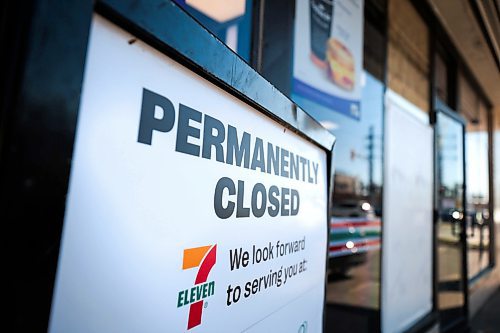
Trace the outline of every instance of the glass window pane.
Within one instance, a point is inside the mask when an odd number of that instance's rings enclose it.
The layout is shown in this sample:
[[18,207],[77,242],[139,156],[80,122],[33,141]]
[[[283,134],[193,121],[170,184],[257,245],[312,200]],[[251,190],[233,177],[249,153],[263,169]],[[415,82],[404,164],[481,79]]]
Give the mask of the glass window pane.
[[459,82],[460,96],[460,113],[466,118],[467,122],[465,138],[466,152],[466,162],[467,228],[468,268],[468,277],[472,278],[489,265],[489,241],[490,237],[489,233],[491,220],[489,209],[489,185],[488,162],[488,117],[486,108],[465,78],[462,75]]
[[438,214],[437,219],[437,250],[438,306],[440,311],[441,323],[445,326],[454,321],[461,312],[464,301],[463,286],[460,282],[463,276],[462,263],[463,248],[461,238],[464,205],[463,200],[464,179],[463,166],[464,157],[463,150],[463,125],[441,112],[437,116],[436,128],[437,140],[437,181],[438,190],[436,194]]
[[486,110],[479,109],[478,123],[468,123],[466,134],[466,153],[467,177],[468,225],[467,229],[468,263],[469,267],[468,272],[469,278],[474,276],[489,265],[489,232],[490,216],[489,207],[488,142],[487,119]]
[[327,289],[327,330],[329,321],[335,322],[334,327],[342,331],[343,323],[351,323],[344,329],[367,331],[373,328],[378,317],[380,282],[381,207],[382,203],[382,132],[383,110],[383,84],[367,72],[364,72],[364,86],[362,92],[360,120],[356,120],[331,110],[300,96],[294,96],[295,101],[317,119],[337,137],[334,158],[335,176],[334,180],[333,213],[330,226],[329,259],[329,271]]
[[[296,11],[292,99],[335,135],[337,139],[333,157],[333,167],[335,171],[332,203],[332,214],[330,220],[328,278],[326,289],[326,332],[365,332],[378,331],[380,327],[380,269],[382,186],[382,162],[383,106],[384,86],[381,81],[384,76],[385,52],[383,46],[386,42],[385,29],[380,28],[377,21],[364,17],[364,39],[362,62],[360,55],[353,51],[357,47],[354,43],[340,47],[337,41],[350,36],[350,41],[354,41],[356,28],[342,31],[341,16],[335,16],[335,12],[343,13],[345,9],[335,7],[338,2],[310,0],[305,7],[305,2],[297,2],[308,15],[298,15]],[[315,83],[323,82],[325,87],[329,84],[340,90],[335,101],[296,82],[314,69],[316,76],[307,82],[316,88]],[[317,14],[331,11],[333,2],[333,29],[327,16]],[[364,4],[374,10],[381,1],[369,1]],[[354,104],[352,99],[359,86],[360,103]],[[324,33],[330,29],[333,37],[328,40],[326,50],[321,49],[329,35]],[[347,83],[354,82],[348,78],[354,78],[355,88]],[[343,108],[351,102],[349,110]],[[351,23],[357,21],[352,17]],[[321,61],[323,56],[327,61]]]

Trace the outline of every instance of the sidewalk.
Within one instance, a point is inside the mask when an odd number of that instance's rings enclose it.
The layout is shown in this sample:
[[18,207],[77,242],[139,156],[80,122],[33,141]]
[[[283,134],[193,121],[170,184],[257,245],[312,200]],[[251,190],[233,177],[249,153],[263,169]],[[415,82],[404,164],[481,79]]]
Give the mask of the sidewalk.
[[500,287],[477,313],[472,319],[470,323],[471,330],[469,331],[472,333],[500,333]]

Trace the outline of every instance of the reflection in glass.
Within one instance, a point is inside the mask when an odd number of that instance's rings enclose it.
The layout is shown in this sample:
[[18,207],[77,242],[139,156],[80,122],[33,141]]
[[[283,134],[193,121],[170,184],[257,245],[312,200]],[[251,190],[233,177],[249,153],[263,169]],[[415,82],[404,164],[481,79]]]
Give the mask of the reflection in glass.
[[472,278],[489,265],[489,233],[490,225],[488,173],[488,133],[487,114],[485,109],[478,108],[474,114],[465,114],[468,120],[465,137],[466,151],[467,216],[467,235],[468,257],[468,277]]
[[463,244],[461,236],[464,220],[464,204],[463,200],[464,178],[463,161],[464,157],[463,146],[463,125],[457,121],[442,113],[438,113],[436,126],[437,144],[437,190],[436,197],[438,214],[437,218],[438,266],[438,305],[440,312],[442,327],[445,327],[457,320],[463,315],[464,294],[462,261],[463,255]]
[[344,318],[347,314],[343,312],[345,308],[357,308],[377,310],[379,306],[381,220],[382,154],[383,84],[365,71],[365,85],[362,90],[361,115],[359,120],[353,119],[298,96],[294,96],[294,100],[318,120],[335,135],[337,139],[333,163],[335,169],[333,202],[333,215],[330,220],[329,265],[329,273],[327,289],[327,304],[338,306]]

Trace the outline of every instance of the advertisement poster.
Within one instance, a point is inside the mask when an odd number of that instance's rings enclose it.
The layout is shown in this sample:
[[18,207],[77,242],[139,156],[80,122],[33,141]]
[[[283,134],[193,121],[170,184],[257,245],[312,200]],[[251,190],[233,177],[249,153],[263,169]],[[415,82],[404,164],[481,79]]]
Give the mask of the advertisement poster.
[[364,5],[363,0],[297,0],[296,5],[294,47],[293,81],[292,92],[354,119],[360,119],[361,80],[363,65],[363,13]]
[[61,247],[51,313],[49,332],[321,332],[323,326],[324,288],[327,239],[327,175],[325,151],[283,126],[96,14],[92,23],[75,144]]

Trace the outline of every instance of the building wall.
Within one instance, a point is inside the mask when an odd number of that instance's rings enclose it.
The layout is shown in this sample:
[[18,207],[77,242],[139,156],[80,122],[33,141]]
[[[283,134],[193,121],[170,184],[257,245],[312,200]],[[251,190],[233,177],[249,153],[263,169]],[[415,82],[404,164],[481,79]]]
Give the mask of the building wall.
[[429,111],[429,33],[428,28],[423,20],[413,6],[408,0],[391,0],[389,3],[389,19],[388,70],[388,86],[424,111]]

